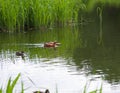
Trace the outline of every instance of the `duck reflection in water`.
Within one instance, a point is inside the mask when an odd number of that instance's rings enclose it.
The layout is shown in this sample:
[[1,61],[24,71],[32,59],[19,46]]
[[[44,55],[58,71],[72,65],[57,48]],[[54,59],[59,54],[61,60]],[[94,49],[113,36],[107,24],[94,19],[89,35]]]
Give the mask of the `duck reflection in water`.
[[25,56],[24,51],[17,51],[16,54],[16,56],[20,56],[23,60]]

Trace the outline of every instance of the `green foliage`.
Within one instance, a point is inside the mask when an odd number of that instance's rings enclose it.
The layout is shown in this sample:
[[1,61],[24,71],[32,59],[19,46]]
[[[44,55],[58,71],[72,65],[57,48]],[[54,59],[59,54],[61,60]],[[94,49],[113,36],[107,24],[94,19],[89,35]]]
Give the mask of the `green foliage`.
[[[15,85],[16,85],[19,78],[20,78],[21,74],[19,73],[14,80],[11,80],[11,77],[9,78],[6,89],[6,93],[13,93],[13,91],[15,87]],[[21,84],[21,93],[24,93],[24,85],[22,81]],[[5,93],[3,91],[5,90],[1,88],[0,91],[0,93]]]
[[84,89],[83,93],[86,93],[87,89],[87,83],[84,87]]
[[[13,93],[13,90],[15,86],[17,83],[18,79],[19,79],[21,74],[19,73],[16,78],[12,81],[10,76],[10,78],[9,78],[6,90],[6,93]],[[100,89],[98,89],[88,92],[91,93],[102,93],[102,83]],[[21,93],[24,93],[24,85],[22,81],[21,84]],[[87,88],[89,84],[86,84],[84,88],[84,89],[83,93],[87,93]],[[57,84],[56,86],[56,92],[54,93],[59,93],[58,90]],[[2,87],[0,90],[0,93],[3,93]],[[33,83],[33,81],[28,77],[31,82]],[[39,93],[39,91],[37,92]]]
[[76,1],[70,0],[0,0],[0,28],[6,31],[7,31],[11,32],[16,30],[20,31],[20,29],[25,30],[23,29],[27,27],[30,28],[32,26],[38,28],[42,27],[53,26],[53,25],[58,23],[64,25],[67,21],[72,20],[76,20],[77,18],[78,13],[80,6],[79,8],[79,3],[82,3],[81,0],[74,0]]
[[78,14],[81,13],[81,10],[85,11],[88,10],[88,11],[92,10],[97,3],[104,4],[108,3],[109,4],[114,5],[119,7],[120,3],[120,0],[106,0],[108,1],[102,0],[0,0],[0,29],[4,30],[2,31],[7,31],[12,32],[17,30],[18,31],[26,29],[24,28],[29,28],[33,27],[38,29],[40,28],[44,28],[56,25],[61,25],[63,26],[70,22],[77,22],[78,18]]
[[102,93],[102,83],[100,89],[96,89],[92,91],[88,92],[87,92],[87,88],[89,84],[87,84],[84,86],[84,90],[83,93],[98,93]]
[[103,87],[102,83],[99,91],[99,93],[102,93]]
[[102,12],[103,12],[102,8],[98,7],[97,6],[97,11],[99,18],[99,26],[100,28],[98,41],[99,44],[102,44],[103,39],[102,41],[103,35],[103,30],[102,32],[103,26],[102,27],[103,23],[102,14],[103,16]]
[[24,93],[24,85],[22,81],[21,84],[21,93]]
[[9,78],[7,86],[6,93],[13,93],[13,90],[20,76],[20,73],[19,73],[16,78],[12,81],[10,76],[10,78]]
[[2,93],[2,87],[0,90],[0,93]]

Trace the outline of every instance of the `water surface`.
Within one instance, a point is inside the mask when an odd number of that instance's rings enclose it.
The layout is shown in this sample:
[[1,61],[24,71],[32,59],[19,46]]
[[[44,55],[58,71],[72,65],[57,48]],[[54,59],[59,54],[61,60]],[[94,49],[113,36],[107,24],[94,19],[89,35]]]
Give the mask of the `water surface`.
[[[74,29],[70,27],[62,28],[54,28],[49,30],[41,31],[34,31],[22,33],[0,33],[0,85],[4,87],[6,86],[7,81],[9,77],[15,78],[15,75],[16,77],[18,73],[21,73],[21,77],[16,87],[15,91],[20,91],[20,85],[21,81],[24,83],[25,93],[32,93],[32,91],[40,89],[44,89],[48,88],[49,89],[51,93],[57,93],[56,90],[59,93],[80,93],[84,90],[84,86],[87,84],[88,88],[87,89],[88,92],[94,90],[98,88],[99,89],[102,83],[103,89],[103,93],[120,93],[120,57],[120,32],[117,28],[115,29],[114,30],[114,26],[110,26],[106,23],[107,24],[103,26],[102,33],[103,31],[101,38],[99,33],[100,29],[99,26],[95,26],[96,22],[92,19],[93,21],[85,25],[80,26],[80,28],[78,28],[74,27]],[[61,43],[60,47],[56,48],[57,49],[51,48],[44,48],[43,46],[44,42],[53,41],[54,41],[56,40]],[[15,54],[16,51],[24,51],[26,56],[24,61],[21,57],[17,57]]]

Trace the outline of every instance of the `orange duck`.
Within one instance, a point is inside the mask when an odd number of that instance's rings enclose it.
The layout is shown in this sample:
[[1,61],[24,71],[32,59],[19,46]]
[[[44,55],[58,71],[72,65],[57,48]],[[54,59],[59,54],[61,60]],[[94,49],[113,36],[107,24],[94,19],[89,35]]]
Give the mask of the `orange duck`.
[[59,44],[60,46],[60,43],[56,42],[46,42],[48,43],[44,43],[44,47],[58,47]]

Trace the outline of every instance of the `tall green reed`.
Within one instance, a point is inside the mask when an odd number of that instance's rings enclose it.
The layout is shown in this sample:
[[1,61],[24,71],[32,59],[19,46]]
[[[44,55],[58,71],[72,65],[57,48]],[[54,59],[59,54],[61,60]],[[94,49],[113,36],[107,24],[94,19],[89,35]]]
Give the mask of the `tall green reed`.
[[34,28],[38,29],[44,27],[48,27],[56,25],[60,25],[64,26],[65,25],[69,22],[77,22],[78,20],[78,14],[83,12],[80,11],[82,10],[85,11],[85,10],[89,11],[92,10],[97,3],[106,4],[104,3],[112,4],[118,6],[120,5],[120,1],[118,0],[117,1],[113,0],[106,0],[108,1],[102,0],[66,0],[0,0],[0,29],[1,29],[5,31],[9,31],[9,32],[25,30],[27,28]]
[[0,93],[2,93],[2,87],[0,90]]
[[14,31],[18,30],[16,31],[24,30],[24,28],[32,26],[38,28],[44,27],[53,26],[56,24],[60,24],[65,25],[66,22],[70,20],[76,20],[77,18],[78,13],[80,6],[78,5],[82,3],[81,0],[47,0],[0,0],[0,20],[1,20],[0,24],[0,28],[10,32]]
[[[84,86],[84,89],[83,93],[98,93],[102,93],[103,87],[102,89],[103,85],[101,83],[101,87],[98,89],[97,87],[95,90],[88,92],[87,91],[87,87],[88,89],[89,84],[87,84]],[[89,82],[88,81],[88,83],[89,83]]]
[[9,31],[14,31],[14,28],[16,28],[16,21],[18,13],[17,8],[17,1],[15,0],[12,1],[8,0],[0,0],[0,4],[1,8],[0,15],[1,23],[2,25],[0,26],[5,27],[3,28]]
[[[15,77],[16,78],[12,80],[11,77],[9,79],[7,83],[6,90],[5,92],[4,88],[1,87],[0,89],[0,93],[13,93],[13,91],[21,75],[20,73]],[[21,93],[24,93],[24,85],[22,81],[21,84]]]
[[102,44],[103,38],[103,29],[102,31],[103,27],[103,23],[102,14],[103,16],[102,11],[103,11],[101,7],[97,7],[97,11],[99,18],[99,26],[100,28],[98,40],[98,44]]
[[10,78],[9,78],[7,86],[6,93],[13,93],[13,90],[15,86],[16,85],[18,80],[20,76],[20,73],[19,73],[16,78],[12,81],[10,76]]
[[[20,73],[16,76],[16,78],[12,80],[11,80],[11,77],[9,78],[8,83],[7,83],[6,92],[5,93],[13,93],[13,90],[15,88],[15,86],[17,84],[17,82],[19,79],[20,78],[21,74]],[[101,84],[101,87],[99,89],[98,88],[92,91],[89,92],[89,93],[102,93],[102,90],[103,90],[103,85]],[[87,90],[89,85],[90,85],[90,82],[87,82],[86,85],[84,86],[84,89],[82,93],[88,93]],[[21,90],[20,93],[24,93],[24,85],[23,82],[21,82]],[[4,93],[4,90],[2,89],[2,87],[0,88],[0,93]],[[55,93],[60,93],[58,92],[58,88],[56,84],[56,92]],[[34,84],[34,82],[29,77],[28,78]],[[89,83],[89,84],[88,84]]]

